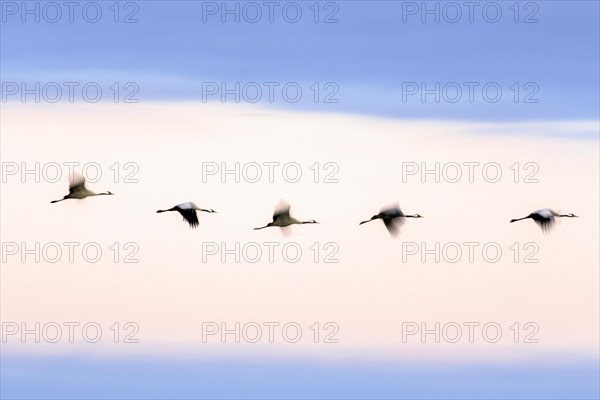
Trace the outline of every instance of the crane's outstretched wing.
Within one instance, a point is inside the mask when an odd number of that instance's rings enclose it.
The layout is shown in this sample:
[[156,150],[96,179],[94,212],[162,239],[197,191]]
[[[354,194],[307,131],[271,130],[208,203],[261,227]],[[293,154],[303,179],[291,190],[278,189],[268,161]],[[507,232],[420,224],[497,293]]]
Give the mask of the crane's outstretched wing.
[[542,230],[545,233],[549,233],[555,225],[556,220],[554,216],[558,213],[548,208],[544,208],[546,209],[541,209],[534,212],[529,215]]
[[552,216],[548,218],[534,218],[535,223],[541,228],[544,233],[548,233],[554,228],[555,224],[555,218]]
[[392,237],[396,237],[398,236],[400,232],[400,228],[405,222],[405,218],[401,216],[397,216],[395,217],[391,217],[383,218],[383,221],[388,231]]
[[280,218],[286,218],[290,216],[290,205],[284,203],[279,206],[276,209],[273,215],[273,222]]
[[82,175],[76,174],[75,173],[69,185],[69,193],[72,194],[77,192],[85,188],[85,179]]
[[190,228],[194,229],[198,227],[199,225],[199,221],[197,215],[196,210],[189,208],[191,209],[178,209],[177,211],[182,215],[183,219],[189,223],[190,227]]

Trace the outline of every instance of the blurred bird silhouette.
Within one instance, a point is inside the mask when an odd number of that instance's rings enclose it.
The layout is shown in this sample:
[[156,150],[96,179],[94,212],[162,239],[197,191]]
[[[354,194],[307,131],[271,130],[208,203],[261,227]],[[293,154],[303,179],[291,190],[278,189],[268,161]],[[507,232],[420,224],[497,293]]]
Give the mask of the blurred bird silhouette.
[[358,225],[361,225],[374,220],[381,219],[392,237],[397,237],[400,232],[400,227],[406,222],[406,218],[423,218],[420,214],[409,215],[405,215],[397,205],[392,207],[387,208],[383,208],[380,213],[373,216],[368,220],[363,221]]
[[183,219],[189,223],[190,228],[194,229],[199,226],[199,222],[198,217],[196,211],[201,211],[211,213],[216,213],[216,211],[212,209],[203,209],[199,207],[193,202],[186,202],[177,205],[169,209],[163,210],[158,210],[155,212],[160,213],[172,211],[178,211],[183,218]]
[[294,224],[317,224],[318,222],[314,220],[302,221],[298,220],[290,215],[290,205],[282,202],[276,209],[273,215],[273,221],[262,227],[253,228],[257,230],[263,229],[269,227],[277,227],[284,228]]
[[571,213],[569,214],[560,214],[548,208],[544,208],[533,212],[526,216],[521,218],[511,220],[510,223],[520,221],[526,219],[531,219],[541,228],[544,233],[548,233],[552,230],[555,225],[556,221],[555,217],[563,217],[574,218],[578,216]]
[[85,187],[85,178],[79,174],[75,174],[72,179],[69,185],[69,193],[61,199],[51,201],[50,203],[54,203],[62,201],[69,199],[82,199],[93,196],[108,195],[115,195],[109,191],[100,193],[96,193],[90,190]]

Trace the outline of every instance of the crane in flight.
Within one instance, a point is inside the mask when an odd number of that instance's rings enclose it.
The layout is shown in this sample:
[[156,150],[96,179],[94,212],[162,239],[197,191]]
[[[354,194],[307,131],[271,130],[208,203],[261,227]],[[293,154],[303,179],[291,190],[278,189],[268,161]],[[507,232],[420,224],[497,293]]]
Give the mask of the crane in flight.
[[254,230],[260,230],[269,227],[277,227],[284,228],[294,224],[318,224],[316,220],[301,221],[295,218],[290,215],[290,205],[286,203],[282,203],[275,211],[273,215],[273,220],[266,225],[261,227],[254,228]]
[[114,195],[112,192],[108,191],[100,193],[93,192],[85,187],[85,178],[80,175],[74,175],[69,185],[69,193],[61,199],[51,201],[50,203],[55,203],[69,199],[82,199],[93,196],[108,195]]
[[155,212],[160,213],[173,211],[177,211],[183,217],[184,221],[188,222],[190,228],[194,229],[199,226],[199,222],[198,217],[196,211],[199,211],[211,213],[216,213],[216,211],[212,209],[205,209],[198,207],[195,203],[191,202],[184,202],[186,203],[181,203],[169,209],[163,210],[158,210]]
[[374,220],[381,219],[388,231],[392,237],[397,237],[400,232],[400,227],[406,222],[406,218],[424,218],[419,214],[409,215],[405,215],[398,206],[395,206],[387,208],[383,208],[379,214],[374,215],[368,220],[363,221],[358,225],[361,225]]
[[521,218],[513,219],[509,222],[511,223],[527,219],[531,219],[541,228],[544,233],[549,233],[555,225],[556,221],[556,217],[578,218],[578,216],[572,213],[566,214],[560,214],[553,210],[548,208],[544,208],[533,212],[526,216]]

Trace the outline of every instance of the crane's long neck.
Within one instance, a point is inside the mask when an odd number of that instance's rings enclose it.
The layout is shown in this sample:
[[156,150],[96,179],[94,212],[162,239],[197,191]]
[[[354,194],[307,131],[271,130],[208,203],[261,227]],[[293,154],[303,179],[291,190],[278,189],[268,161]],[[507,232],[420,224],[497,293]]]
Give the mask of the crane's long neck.
[[563,215],[557,215],[557,217],[567,217],[572,218],[577,216],[570,214],[565,214]]
[[526,219],[531,218],[530,216],[525,216],[527,217],[524,217],[516,219],[513,219],[509,222],[511,223],[519,221]]
[[417,214],[413,214],[415,215],[406,215],[403,217],[408,218],[418,218],[421,216]]

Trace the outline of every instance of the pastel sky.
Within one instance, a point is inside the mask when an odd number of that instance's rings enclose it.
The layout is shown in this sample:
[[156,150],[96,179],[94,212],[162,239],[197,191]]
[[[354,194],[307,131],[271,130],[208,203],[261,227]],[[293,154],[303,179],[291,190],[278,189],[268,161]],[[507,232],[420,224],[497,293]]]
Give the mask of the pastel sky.
[[[49,204],[66,192],[66,181],[37,183],[18,174],[7,176],[2,195],[4,241],[23,243],[97,242],[106,254],[97,264],[86,263],[79,252],[73,264],[64,255],[58,263],[21,261],[20,254],[8,255],[2,270],[2,321],[60,321],[98,322],[106,333],[102,341],[91,345],[80,337],[73,343],[20,343],[19,336],[11,336],[3,346],[8,357],[23,354],[51,357],[123,358],[145,357],[196,362],[338,363],[449,364],[519,365],[530,363],[569,365],[590,362],[598,351],[598,196],[589,188],[598,186],[598,149],[588,139],[548,138],[541,146],[537,135],[527,134],[531,126],[392,120],[336,114],[294,113],[238,106],[179,103],[158,103],[146,105],[45,105],[4,105],[2,159],[42,163],[93,160],[103,168],[104,176],[89,187],[96,191],[112,190],[115,196]],[[292,159],[307,170],[316,161],[337,163],[339,183],[313,183],[312,176],[294,184],[277,178],[274,183],[222,182],[217,176],[202,183],[202,162],[282,162]],[[537,183],[514,183],[510,174],[497,183],[489,183],[476,174],[474,183],[423,182],[418,177],[402,183],[402,162],[496,162],[507,175],[514,162],[538,164]],[[202,342],[202,323],[264,323],[269,321],[298,323],[305,332],[301,341],[293,345],[280,338],[273,343],[221,343],[218,335]],[[421,342],[418,337],[402,343],[403,323],[470,322],[499,324],[504,332],[501,342],[489,344],[479,335],[473,343]],[[430,248],[437,243],[497,243],[504,253],[498,263],[488,263],[478,251],[472,264],[465,253],[457,264],[412,256],[403,261],[405,243],[425,244]],[[305,253],[298,263],[287,263],[279,251],[271,264],[265,253],[257,263],[205,254],[207,242],[232,247],[237,243],[296,243]],[[399,241],[391,239],[381,223],[358,227],[358,222],[377,212],[380,206],[397,200],[407,213],[419,212],[426,218],[408,222]],[[546,205],[579,214],[581,218],[563,221],[552,235],[543,235],[534,223],[508,224],[509,220]],[[296,227],[289,238],[277,230],[252,231],[269,220],[273,208],[281,198],[291,203],[298,218],[319,220],[320,224]],[[177,215],[158,215],[153,211],[189,200],[220,212],[201,215],[201,229],[190,231]],[[138,323],[138,344],[113,343],[106,331],[116,321]],[[136,242],[138,264],[114,263],[109,248],[114,243]],[[139,167],[138,183],[115,182],[109,166],[134,160]],[[313,322],[338,324],[337,343],[313,343],[310,331]],[[536,343],[513,343],[510,328],[516,322],[537,324]],[[309,248],[314,244],[336,243],[338,264],[315,262]],[[537,244],[536,263],[514,263],[510,245]],[[575,132],[587,122],[564,122]],[[260,397],[271,391],[258,389],[246,395]],[[583,393],[598,387],[587,380]],[[390,396],[411,393],[391,388]]]
[[[98,343],[88,343],[77,333],[74,342],[21,341],[18,333],[2,341],[1,397],[11,398],[597,398],[600,324],[599,221],[599,4],[589,1],[520,3],[519,24],[508,2],[500,2],[504,18],[491,24],[476,14],[474,22],[421,22],[418,15],[405,15],[407,2],[321,2],[320,18],[333,9],[338,23],[313,23],[312,2],[300,2],[305,17],[298,22],[222,23],[217,16],[202,14],[210,2],[138,2],[129,10],[120,2],[120,18],[134,9],[138,24],[114,23],[109,3],[102,3],[103,17],[99,22],[22,23],[3,0],[0,42],[2,85],[0,155],[2,159],[0,307],[3,335],[10,324],[97,323],[104,333]],[[305,90],[301,101],[223,102],[216,96],[203,102],[203,82],[255,82],[296,82]],[[496,82],[503,90],[502,101],[421,101],[419,95],[402,102],[405,83]],[[55,182],[22,173],[23,167],[61,165],[67,162],[97,163],[102,175],[87,187],[98,192],[110,190],[114,195],[49,204],[67,193],[67,168]],[[6,92],[14,82],[30,87],[51,82],[97,82],[104,90],[101,102],[38,102]],[[300,341],[291,344],[276,332],[274,343],[221,340],[218,334],[202,341],[207,322],[232,327],[236,324],[295,323],[303,329]],[[408,323],[428,326],[471,323],[499,325],[503,334],[496,344],[487,342],[478,328],[471,344],[464,335],[457,343],[405,335]],[[232,176],[206,175],[207,165],[298,164],[303,176],[292,184],[276,169],[274,181],[235,182]],[[63,256],[56,264],[14,252],[14,246],[69,242],[96,243],[104,253],[97,263],[86,262],[77,250],[73,264]],[[396,201],[407,214],[419,213],[425,218],[406,221],[399,238],[392,239],[380,221],[357,225]],[[286,237],[279,229],[251,230],[268,222],[281,199],[291,203],[293,216],[320,224],[295,226]],[[552,234],[546,235],[531,221],[508,223],[544,206],[580,216],[560,220]],[[199,230],[190,230],[177,214],[154,212],[187,201],[219,211],[214,214],[201,213]],[[405,174],[407,166],[430,167],[463,165],[459,182]],[[457,263],[409,252],[410,246],[433,247],[438,243],[464,252]],[[110,86],[115,82],[137,84],[136,104],[114,103]],[[258,263],[221,254],[237,244],[263,250]],[[310,86],[334,83],[338,103],[314,102]],[[491,243],[503,252],[497,263],[487,261],[480,248]],[[287,244],[302,249],[297,263],[287,262],[280,249]],[[138,343],[123,343],[126,322],[136,323]],[[523,103],[527,82],[538,88],[537,103]],[[498,165],[502,176],[492,184],[481,166]],[[465,163],[480,163],[469,183]],[[275,261],[269,263],[266,243],[276,244]],[[478,243],[471,263],[464,243]],[[115,343],[110,326],[119,321],[119,343]],[[512,84],[519,82],[519,102],[513,101]],[[133,248],[138,263],[122,262]],[[538,23],[521,23],[532,10]],[[115,241],[119,244],[118,262],[113,261]],[[312,334],[318,322],[318,344]],[[523,262],[528,255],[539,262]]]

